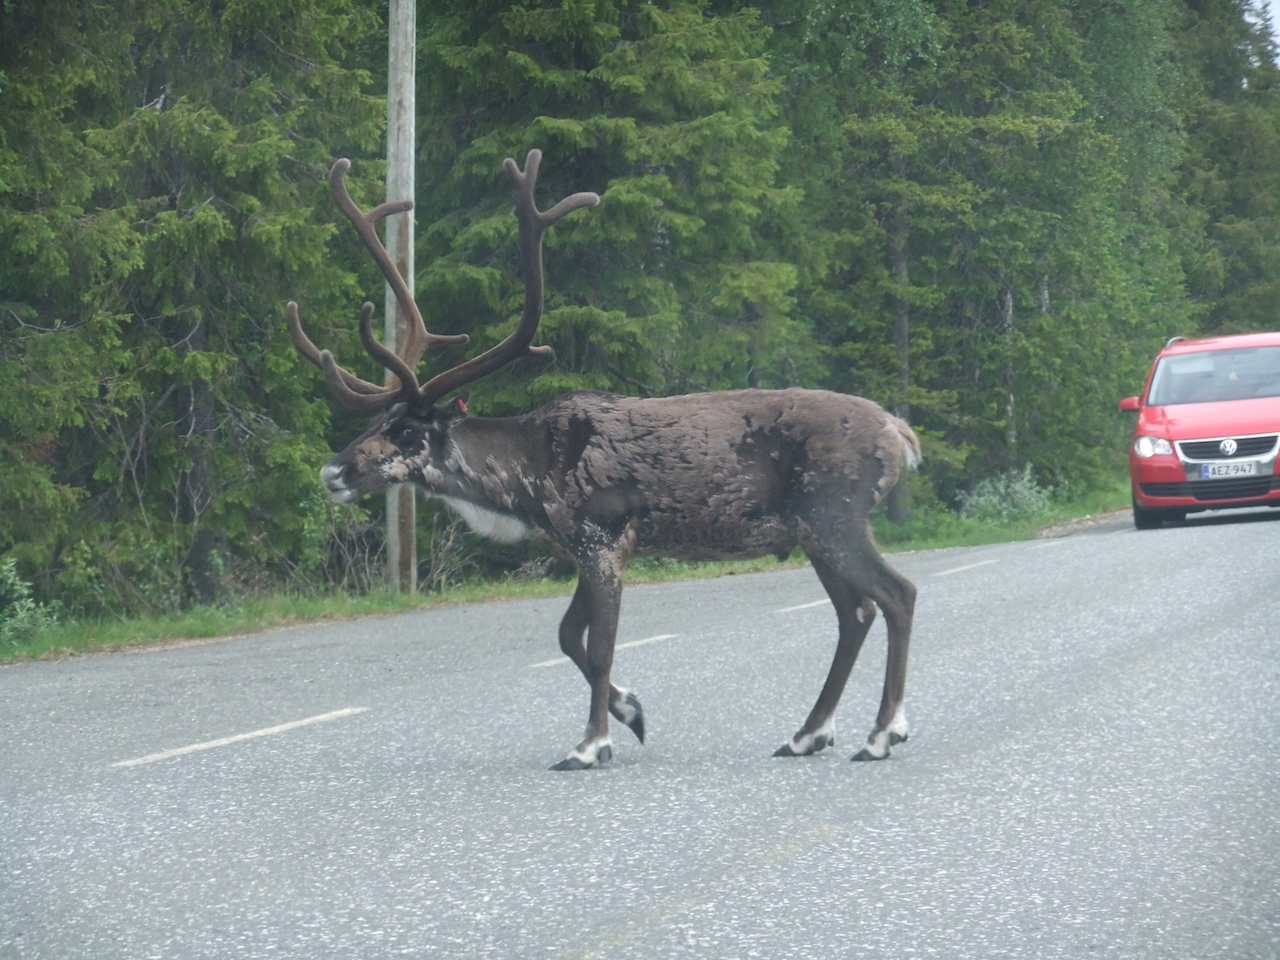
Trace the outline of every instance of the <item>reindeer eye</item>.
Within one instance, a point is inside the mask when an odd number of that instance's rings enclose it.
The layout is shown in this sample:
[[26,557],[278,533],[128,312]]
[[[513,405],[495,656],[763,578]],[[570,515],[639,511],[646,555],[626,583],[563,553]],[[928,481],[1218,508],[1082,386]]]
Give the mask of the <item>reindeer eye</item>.
[[402,442],[410,442],[416,439],[418,435],[418,431],[412,426],[407,425],[399,428],[394,432],[397,439]]

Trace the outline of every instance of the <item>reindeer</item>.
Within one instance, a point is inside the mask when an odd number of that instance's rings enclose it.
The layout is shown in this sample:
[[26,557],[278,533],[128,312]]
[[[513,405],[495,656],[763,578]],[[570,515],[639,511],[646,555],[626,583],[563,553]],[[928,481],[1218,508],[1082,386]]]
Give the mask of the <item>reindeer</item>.
[[373,304],[365,302],[358,324],[364,348],[391,373],[385,386],[360,379],[338,365],[329,351],[317,349],[302,329],[296,302],[287,304],[288,324],[297,350],[321,369],[336,399],[351,410],[382,413],[373,425],[321,468],[321,480],[336,501],[347,503],[407,481],[444,502],[478,532],[505,543],[536,535],[576,565],[579,581],[559,628],[559,645],[591,686],[585,736],[552,770],[584,770],[611,760],[610,713],[644,742],[645,715],[635,694],[610,683],[624,570],[634,555],[700,560],[787,556],[800,545],[834,604],[839,638],[827,679],[806,721],[774,756],[809,756],[835,743],[833,713],[879,606],[887,621],[888,657],[881,702],[873,729],[854,760],[881,760],[909,734],[902,704],[916,590],[882,560],[869,530],[868,513],[897,482],[902,463],[917,464],[920,446],[909,426],[869,400],[825,391],[755,389],[653,398],[588,391],[570,393],[528,414],[505,418],[470,417],[461,388],[522,357],[550,352],[531,344],[543,312],[542,233],[565,214],[600,201],[595,193],[576,193],[542,213],[533,200],[541,153],[532,149],[522,171],[511,158],[504,165],[513,187],[525,297],[516,330],[498,345],[420,384],[414,371],[428,346],[467,340],[428,333],[413,297],[374,230],[378,220],[412,208],[412,201],[386,202],[366,214],[350,199],[343,177],[351,162],[339,159],[330,173],[331,193],[377,262],[409,320],[409,334],[396,352],[386,348],[372,333]]

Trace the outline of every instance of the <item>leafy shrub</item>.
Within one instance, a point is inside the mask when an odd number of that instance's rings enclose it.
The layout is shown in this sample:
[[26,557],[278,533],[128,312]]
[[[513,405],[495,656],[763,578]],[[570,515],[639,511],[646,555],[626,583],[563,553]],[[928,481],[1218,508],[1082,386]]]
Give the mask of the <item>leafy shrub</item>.
[[994,523],[1007,523],[1012,521],[1033,519],[1049,512],[1054,488],[1038,486],[1031,465],[1027,464],[1022,471],[1012,471],[1006,474],[982,480],[969,493],[959,493],[960,512],[963,517]]
[[22,643],[58,621],[56,611],[52,606],[36,602],[32,596],[32,586],[19,576],[14,558],[8,558],[0,562],[0,649]]

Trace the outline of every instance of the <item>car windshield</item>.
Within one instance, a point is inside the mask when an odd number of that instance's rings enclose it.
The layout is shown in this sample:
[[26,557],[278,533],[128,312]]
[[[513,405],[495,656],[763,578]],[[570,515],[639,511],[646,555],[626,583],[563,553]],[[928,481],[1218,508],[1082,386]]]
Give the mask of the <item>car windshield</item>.
[[1249,348],[1217,350],[1169,355],[1159,361],[1153,379],[1147,402],[1151,406],[1233,400],[1280,396],[1280,345]]

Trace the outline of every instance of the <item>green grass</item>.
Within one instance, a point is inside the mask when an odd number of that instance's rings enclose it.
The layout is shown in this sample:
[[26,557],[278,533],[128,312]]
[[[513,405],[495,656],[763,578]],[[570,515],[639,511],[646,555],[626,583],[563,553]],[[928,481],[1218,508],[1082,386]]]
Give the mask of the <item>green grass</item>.
[[1130,488],[1127,476],[1115,478],[1102,486],[1071,496],[1053,498],[1045,510],[1036,514],[1000,523],[964,517],[953,511],[938,509],[918,509],[906,523],[893,524],[884,516],[874,517],[875,536],[885,553],[935,549],[958,546],[973,546],[1030,539],[1053,531],[1055,527],[1130,506]]
[[[277,595],[193,608],[175,616],[151,616],[117,620],[80,620],[52,625],[21,642],[0,650],[0,661],[44,659],[127,648],[167,641],[221,637],[294,624],[389,614],[444,605],[501,599],[544,598],[570,594],[575,580],[561,579],[473,581],[421,596],[378,591],[364,596],[333,595],[321,596]],[[1128,479],[1070,498],[1061,498],[1037,515],[999,524],[964,518],[952,511],[919,509],[907,523],[895,524],[880,515],[873,521],[877,539],[886,553],[999,543],[1032,538],[1067,522],[1129,506]],[[627,583],[653,583],[790,569],[806,565],[799,551],[783,562],[771,557],[748,561],[696,563],[674,560],[637,559],[627,568]]]
[[341,594],[319,595],[278,594],[215,605],[193,607],[175,616],[154,615],[122,619],[76,620],[48,627],[25,641],[0,651],[0,661],[43,659],[126,648],[160,642],[221,637],[301,623],[350,619],[422,609],[449,603],[462,603],[504,598],[545,597],[569,593],[574,586],[571,580],[512,581],[506,582],[475,582],[453,587],[438,593],[410,595],[381,590],[360,596]]

